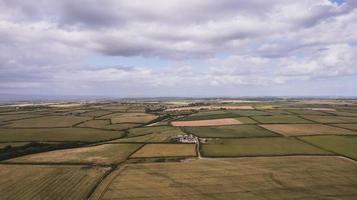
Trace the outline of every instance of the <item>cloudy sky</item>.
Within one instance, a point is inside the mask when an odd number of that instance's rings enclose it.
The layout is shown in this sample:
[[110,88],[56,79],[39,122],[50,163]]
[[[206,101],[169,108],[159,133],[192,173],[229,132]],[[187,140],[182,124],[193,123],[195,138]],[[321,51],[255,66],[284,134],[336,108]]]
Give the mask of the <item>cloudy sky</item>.
[[328,95],[357,96],[357,0],[185,0],[60,0],[0,0],[0,95],[11,94],[34,95],[82,95],[126,97],[187,96],[275,96]]

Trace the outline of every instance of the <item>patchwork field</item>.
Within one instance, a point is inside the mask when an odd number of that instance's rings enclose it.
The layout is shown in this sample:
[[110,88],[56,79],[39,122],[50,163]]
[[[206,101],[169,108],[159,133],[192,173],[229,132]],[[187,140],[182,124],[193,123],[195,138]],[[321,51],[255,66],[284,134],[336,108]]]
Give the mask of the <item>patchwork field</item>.
[[68,116],[48,116],[44,117],[40,117],[36,118],[24,119],[13,121],[9,124],[4,126],[6,127],[19,128],[38,128],[59,127],[70,127],[78,123],[91,119],[90,117],[86,117]]
[[12,142],[16,141],[20,142],[33,141],[54,141],[52,142],[61,141],[79,141],[90,142],[107,140],[112,139],[120,138],[124,135],[123,132],[117,131],[110,131],[94,129],[84,128],[52,128],[30,129],[18,129],[0,128],[0,142],[6,142],[10,141]]
[[357,135],[357,132],[348,130],[346,129],[334,127],[326,125],[318,124],[267,124],[265,125],[260,125],[260,126],[277,133],[287,136],[291,136],[310,135],[321,135],[328,134],[347,135]]
[[196,155],[196,145],[194,144],[146,144],[146,145],[133,154],[131,157],[135,158],[160,157],[195,157]]
[[241,138],[248,137],[262,137],[277,136],[276,134],[258,126],[254,125],[232,125],[230,126],[221,126],[199,127],[186,127],[182,128],[183,131],[187,133],[195,135],[199,137],[206,138],[236,138],[243,137]]
[[357,194],[356,186],[357,174],[357,165],[351,161],[336,157],[312,157],[298,156],[294,157],[244,158],[233,160],[197,160],[188,162],[174,163],[163,163],[145,164],[127,165],[123,171],[111,181],[111,183],[103,193],[100,199],[104,200],[111,199],[230,199],[244,199],[251,200],[278,199],[323,199],[354,199]]
[[311,121],[303,119],[297,116],[291,115],[276,115],[272,116],[252,116],[253,119],[261,123],[266,124],[277,124],[282,123],[280,124],[291,123],[291,124],[298,123],[312,123]]
[[356,160],[357,160],[357,137],[345,136],[305,136],[307,137],[302,137],[300,138],[310,143],[333,152],[352,158]]
[[82,166],[64,166],[18,165],[0,165],[0,199],[12,199],[16,200],[27,199],[56,200],[64,199],[79,200],[86,199],[99,180],[104,175],[105,171],[104,169],[96,168],[90,168]]
[[230,157],[253,156],[258,156],[297,155],[312,155],[316,154],[321,155],[327,155],[331,153],[300,141],[294,138],[274,137],[270,137],[266,138],[257,138],[235,139],[221,139],[209,140],[208,143],[201,144],[201,152],[203,156],[212,157]]
[[171,122],[172,126],[179,126],[183,127],[190,126],[194,127],[195,126],[213,126],[228,125],[241,124],[243,123],[237,120],[238,119],[228,118],[224,118],[220,119],[203,120],[185,121],[175,121]]
[[45,103],[22,102],[16,105],[0,105],[0,199],[92,199],[215,199],[341,199],[356,199],[357,189],[357,100],[321,100],[272,98],[234,99],[203,99],[171,100],[150,98],[148,99],[132,99],[55,102]]
[[129,155],[142,146],[141,144],[103,144],[101,145],[69,149],[52,151],[43,153],[39,153],[20,157],[4,161],[2,162],[9,163],[45,163],[80,164],[98,164],[105,165],[116,164],[126,160]]

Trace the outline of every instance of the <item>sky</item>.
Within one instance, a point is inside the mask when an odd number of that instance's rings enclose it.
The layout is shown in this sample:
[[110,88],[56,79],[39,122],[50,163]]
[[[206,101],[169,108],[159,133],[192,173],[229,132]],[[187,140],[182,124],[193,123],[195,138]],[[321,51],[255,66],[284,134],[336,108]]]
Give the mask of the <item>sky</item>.
[[75,0],[0,0],[0,95],[60,95],[69,96],[73,95],[119,97],[211,97],[224,96],[229,97],[252,96],[357,96],[357,0],[351,0],[180,0]]

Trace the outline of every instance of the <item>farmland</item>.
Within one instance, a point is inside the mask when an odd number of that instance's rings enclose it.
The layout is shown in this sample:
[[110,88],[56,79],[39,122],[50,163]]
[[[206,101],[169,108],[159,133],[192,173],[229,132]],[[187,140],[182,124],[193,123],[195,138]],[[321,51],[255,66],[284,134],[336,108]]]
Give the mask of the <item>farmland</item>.
[[89,199],[94,200],[121,199],[292,199],[353,199],[357,194],[356,186],[357,176],[357,100],[263,100],[251,101],[210,99],[212,100],[139,100],[76,102],[64,102],[45,104],[22,104],[16,107],[5,105],[0,108],[0,199]]
[[70,199],[79,200],[84,199],[88,196],[98,180],[104,175],[105,171],[104,169],[94,168],[90,168],[83,166],[70,166],[22,165],[0,165],[0,175],[1,179],[0,190],[1,191],[0,196],[1,199],[46,199],[50,200],[55,199]]

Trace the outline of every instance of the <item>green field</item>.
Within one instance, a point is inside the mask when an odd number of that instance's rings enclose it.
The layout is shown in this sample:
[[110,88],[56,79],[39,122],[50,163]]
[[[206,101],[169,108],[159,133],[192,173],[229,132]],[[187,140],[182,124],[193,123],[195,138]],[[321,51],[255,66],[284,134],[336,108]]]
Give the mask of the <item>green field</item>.
[[131,157],[136,158],[141,158],[160,157],[195,157],[196,155],[196,145],[194,144],[146,144],[146,145],[132,155]]
[[311,121],[303,119],[297,116],[291,115],[275,115],[273,116],[253,116],[252,118],[257,121],[261,123],[268,124],[277,124],[282,123],[280,124],[289,123],[312,123]]
[[357,137],[357,131],[353,131],[341,128],[326,125],[320,124],[262,124],[264,125],[260,125],[260,126],[277,133],[287,136],[291,136],[310,135],[328,135],[326,134],[335,135],[356,135]]
[[226,111],[228,112],[236,114],[242,116],[255,116],[268,115],[270,114],[263,111],[253,110],[228,110],[230,111]]
[[90,117],[86,117],[68,116],[45,116],[43,117],[34,118],[26,119],[22,119],[14,121],[11,121],[11,123],[7,125],[4,126],[6,127],[19,128],[38,128],[59,127],[70,127],[78,123],[91,119]]
[[315,110],[307,109],[290,109],[292,110],[287,110],[290,112],[294,114],[301,115],[332,115],[330,114],[329,113]]
[[208,111],[196,113],[189,116],[183,118],[178,120],[190,121],[193,120],[207,120],[212,119],[229,118],[235,118],[240,117],[240,115],[223,110],[221,111]]
[[168,126],[159,126],[155,127],[150,127],[136,128],[130,129],[128,133],[126,138],[124,138],[112,141],[113,142],[169,142],[172,137],[185,134],[186,133],[182,132],[180,128]]
[[143,145],[139,144],[103,144],[101,145],[69,149],[52,151],[43,153],[39,153],[20,157],[4,161],[2,162],[9,163],[48,163],[55,164],[53,163],[62,164],[99,164],[104,165],[117,164],[121,162],[126,160],[129,155]]
[[313,146],[300,141],[294,138],[272,137],[267,138],[257,138],[235,139],[219,139],[209,140],[208,143],[201,144],[201,152],[203,156],[212,157],[231,157],[254,156],[267,156],[274,155],[272,156],[283,155],[310,155],[317,154],[326,155],[330,153]]
[[354,199],[357,195],[356,185],[357,175],[357,165],[353,162],[335,157],[313,157],[297,156],[291,157],[247,158],[223,160],[198,160],[176,163],[159,163],[128,165],[122,172],[111,181],[108,187],[98,196],[102,196],[102,199],[150,199],[154,200],[175,199],[234,199],[255,200],[278,199]]
[[100,129],[117,130],[123,130],[140,126],[143,124],[127,123],[115,124],[111,124],[110,121],[111,120],[89,120],[91,121],[87,121],[78,125],[77,127],[97,128]]
[[94,129],[86,128],[52,128],[30,129],[16,129],[0,128],[0,142],[13,142],[15,141],[20,142],[35,141],[39,142],[44,141],[54,141],[52,142],[61,141],[76,141],[91,142],[107,140],[112,139],[119,138],[123,136],[123,132],[117,131],[110,131]]
[[15,200],[30,199],[53,200],[67,199],[78,200],[86,199],[96,184],[105,173],[104,169],[96,168],[91,168],[80,166],[64,166],[18,165],[0,165],[0,199],[10,199]]
[[347,136],[307,136],[305,137],[299,137],[302,139],[308,142],[318,146],[324,149],[349,157],[354,159],[357,160],[357,137]]
[[205,138],[235,138],[254,137],[277,136],[276,134],[258,126],[254,125],[228,125],[226,126],[218,126],[196,127],[182,127],[182,130],[187,133],[195,135],[198,137]]
[[309,120],[315,121],[319,123],[357,123],[357,117],[351,117],[333,116],[321,116],[307,115],[303,115],[302,117]]

